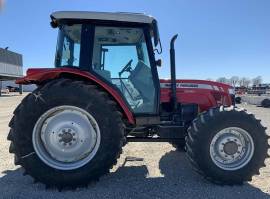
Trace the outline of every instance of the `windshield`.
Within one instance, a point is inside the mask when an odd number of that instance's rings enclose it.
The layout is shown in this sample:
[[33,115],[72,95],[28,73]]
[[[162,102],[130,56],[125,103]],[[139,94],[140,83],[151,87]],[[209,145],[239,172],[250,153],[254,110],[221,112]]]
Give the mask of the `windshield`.
[[63,25],[59,27],[59,31],[58,38],[56,53],[55,60],[55,67],[79,67],[80,61],[80,57],[81,37],[81,33],[82,25],[80,24],[75,24],[73,25]]

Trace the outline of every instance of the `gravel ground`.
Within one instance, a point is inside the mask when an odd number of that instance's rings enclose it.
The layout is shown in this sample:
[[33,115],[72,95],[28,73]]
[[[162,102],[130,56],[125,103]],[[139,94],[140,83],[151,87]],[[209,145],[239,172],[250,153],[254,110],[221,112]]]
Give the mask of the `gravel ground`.
[[[99,182],[88,186],[88,188],[82,188],[72,191],[65,191],[59,192],[53,189],[46,190],[44,186],[40,183],[34,184],[32,178],[28,176],[22,176],[22,168],[13,165],[13,157],[8,151],[9,143],[6,139],[9,128],[8,123],[15,108],[21,100],[23,96],[5,96],[0,98],[0,194],[0,198],[80,198],[171,198],[241,198],[245,199],[252,198],[270,198],[270,160],[267,161],[267,167],[262,169],[260,176],[255,176],[251,183],[247,183],[242,186],[220,186],[214,185],[204,180],[198,175],[192,171],[189,164],[185,158],[185,153],[177,152],[169,143],[131,143],[125,146],[124,151],[116,166],[112,170],[110,174],[101,178]],[[261,118],[264,125],[270,129],[270,109],[266,109],[249,105],[242,105],[249,111],[255,113],[256,117]],[[126,156],[131,156],[139,158],[143,158],[143,161],[124,162]]]
[[261,105],[262,101],[265,99],[270,99],[270,95],[269,94],[267,95],[263,95],[259,96],[255,95],[243,95],[241,96],[242,102],[242,103],[246,103],[254,105]]

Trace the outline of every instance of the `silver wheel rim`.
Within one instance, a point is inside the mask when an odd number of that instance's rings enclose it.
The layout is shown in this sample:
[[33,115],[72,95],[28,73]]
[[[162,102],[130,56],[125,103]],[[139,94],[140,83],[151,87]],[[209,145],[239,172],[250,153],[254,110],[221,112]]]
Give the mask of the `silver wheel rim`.
[[217,133],[213,138],[210,145],[210,154],[211,158],[215,164],[220,168],[224,170],[231,170],[229,171],[237,170],[247,165],[253,156],[254,152],[254,143],[252,138],[248,132],[243,129],[236,127],[230,127],[222,130]]
[[71,170],[79,168],[83,166],[93,159],[99,147],[101,138],[99,126],[93,116],[84,110],[74,106],[58,106],[47,111],[37,121],[33,130],[32,141],[34,149],[39,158],[46,164],[51,167],[62,170]]

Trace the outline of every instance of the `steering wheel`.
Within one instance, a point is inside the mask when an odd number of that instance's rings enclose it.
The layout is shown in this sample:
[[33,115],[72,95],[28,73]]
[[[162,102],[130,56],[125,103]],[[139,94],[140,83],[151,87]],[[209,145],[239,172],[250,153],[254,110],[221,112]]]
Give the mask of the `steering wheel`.
[[119,73],[119,76],[121,76],[123,72],[124,73],[126,71],[130,72],[132,68],[131,69],[131,64],[133,61],[133,59],[131,59],[123,68]]

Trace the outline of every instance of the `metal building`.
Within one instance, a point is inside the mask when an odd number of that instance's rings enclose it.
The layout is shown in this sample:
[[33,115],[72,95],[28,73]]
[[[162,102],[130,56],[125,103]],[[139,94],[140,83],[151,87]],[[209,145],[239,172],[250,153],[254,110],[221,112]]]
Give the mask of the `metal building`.
[[[11,80],[15,80],[18,78],[23,76],[23,67],[22,69],[23,62],[22,55],[8,50],[6,49],[0,48],[0,92],[2,88],[2,81]],[[20,86],[20,92],[22,92],[22,88]],[[0,94],[1,96],[1,91]]]

